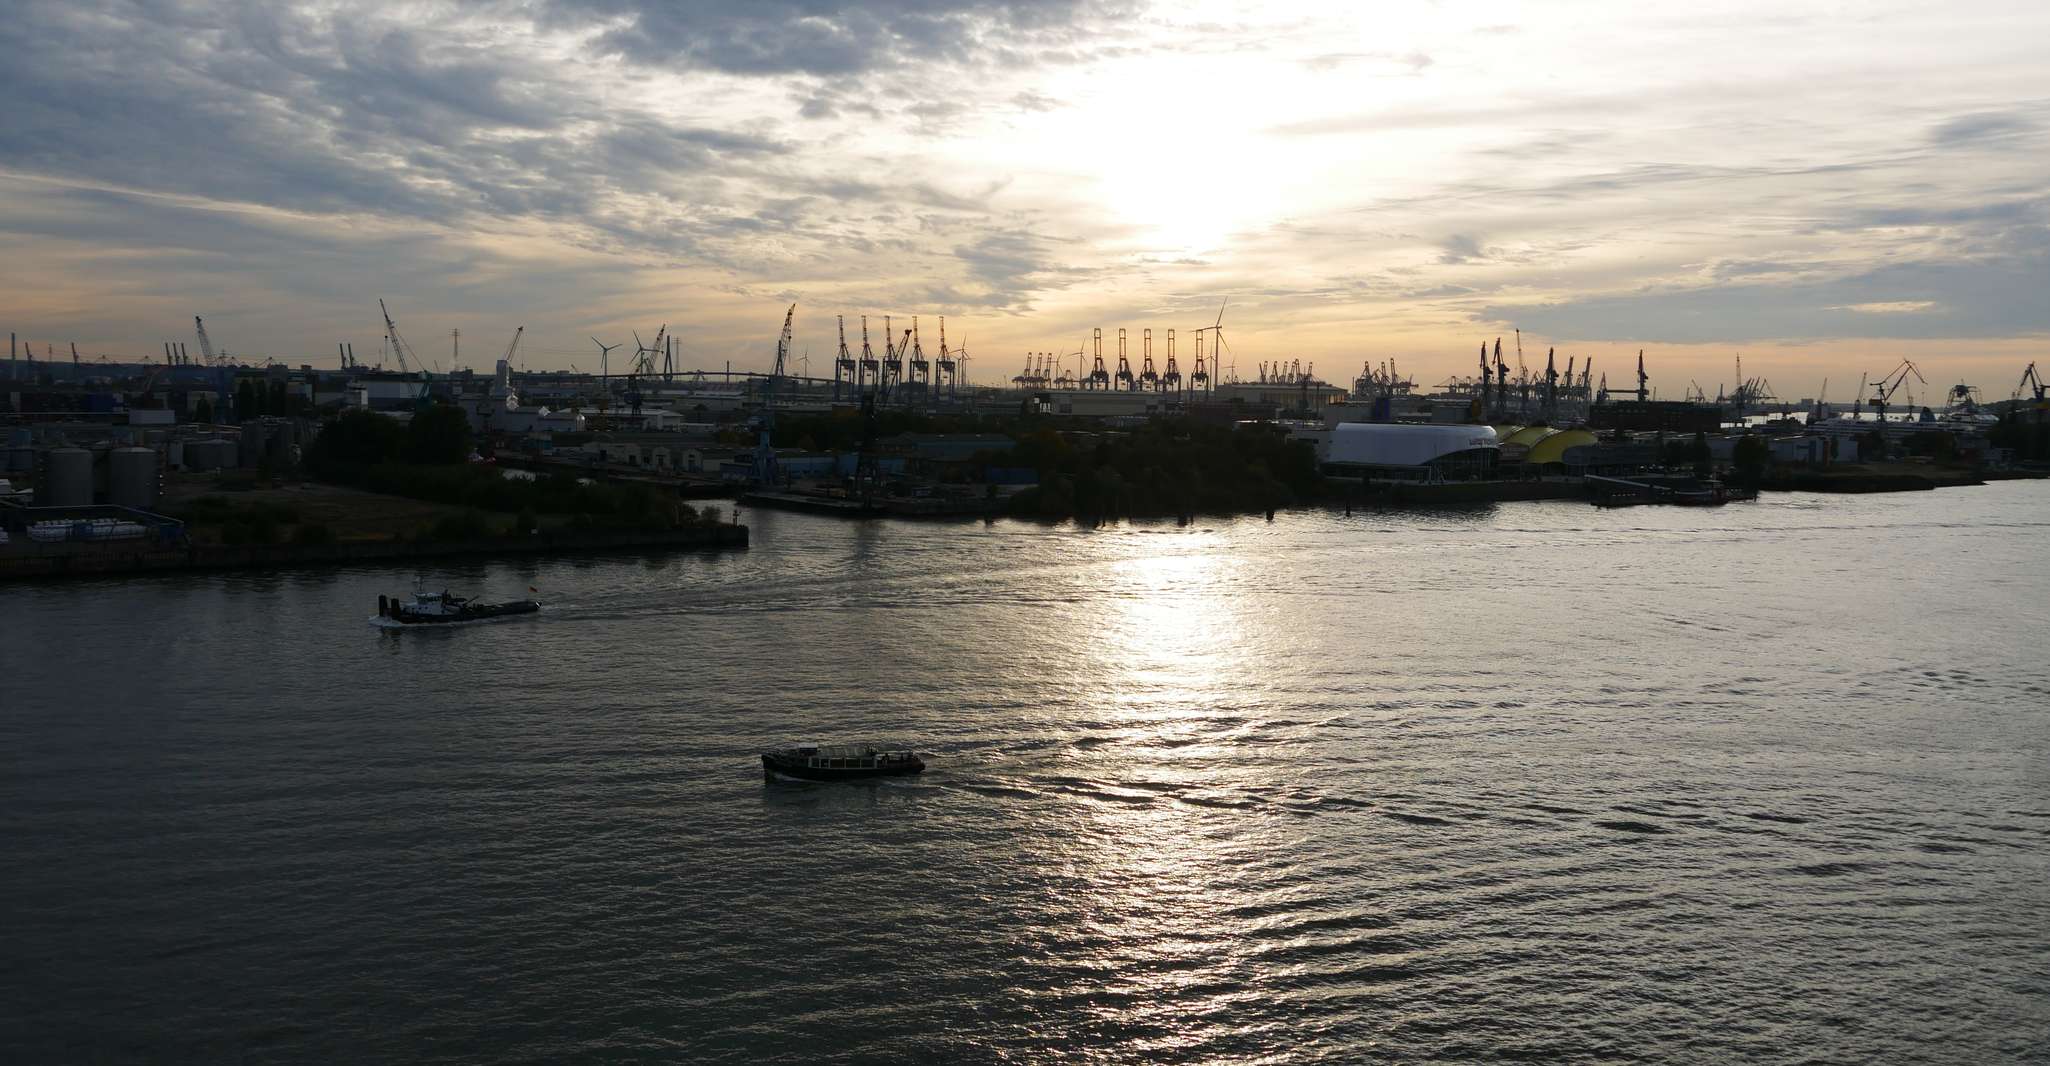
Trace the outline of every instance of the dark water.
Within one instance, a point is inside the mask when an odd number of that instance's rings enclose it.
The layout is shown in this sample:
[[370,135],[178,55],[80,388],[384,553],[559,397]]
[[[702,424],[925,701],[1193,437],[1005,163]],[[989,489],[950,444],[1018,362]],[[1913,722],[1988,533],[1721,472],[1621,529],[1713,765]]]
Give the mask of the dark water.
[[[503,596],[540,588],[544,616],[453,631],[386,634],[367,624],[376,593],[407,589],[411,571],[314,572],[0,588],[6,693],[0,719],[0,885],[5,891],[0,1041],[8,1060],[1349,1062],[1466,1060],[2042,1062],[2050,1025],[2050,483],[1876,497],[1787,497],[1707,511],[1522,504],[1456,513],[1324,514],[1092,532],[1024,526],[865,524],[755,512],[752,551],[434,569],[431,582]],[[763,783],[756,751],[798,739],[908,741],[933,755],[922,779],[873,787]]]

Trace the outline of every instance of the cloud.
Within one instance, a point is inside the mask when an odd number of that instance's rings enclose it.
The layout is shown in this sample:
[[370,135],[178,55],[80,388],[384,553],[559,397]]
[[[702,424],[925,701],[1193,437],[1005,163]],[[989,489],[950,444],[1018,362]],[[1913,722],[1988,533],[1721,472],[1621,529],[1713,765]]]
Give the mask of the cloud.
[[1981,112],[1953,117],[1937,125],[1929,133],[1929,143],[1943,147],[2012,140],[2034,134],[2042,128],[2042,124],[2034,115],[2018,112]]
[[1841,338],[1991,338],[2050,334],[2050,301],[2043,300],[2043,279],[2050,278],[2050,233],[2038,232],[2034,248],[2026,254],[1960,261],[1927,259],[1901,262],[1825,280],[1652,287],[1640,291],[1588,296],[1535,305],[1494,304],[1479,310],[1477,317],[1568,341],[1612,341],[1694,343]]
[[554,0],[543,5],[545,22],[597,30],[597,49],[650,67],[675,64],[736,75],[808,75],[833,78],[920,64],[972,67],[983,65],[993,53],[1016,54],[1089,45],[1099,25],[1135,14],[1136,5],[1114,0],[641,0]]
[[1459,264],[1483,257],[1484,253],[1478,238],[1468,235],[1454,234],[1444,238],[1439,244],[1443,250],[1438,262],[1445,264]]

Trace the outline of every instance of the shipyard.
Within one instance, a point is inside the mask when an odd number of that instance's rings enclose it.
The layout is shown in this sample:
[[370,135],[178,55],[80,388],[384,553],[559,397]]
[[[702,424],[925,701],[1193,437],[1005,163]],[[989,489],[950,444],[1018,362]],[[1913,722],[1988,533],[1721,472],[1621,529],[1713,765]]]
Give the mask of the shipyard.
[[[571,533],[638,531],[632,542],[735,543],[716,501],[851,517],[1149,519],[1286,508],[1582,499],[1598,504],[1725,503],[1768,491],[1897,491],[2045,476],[2044,383],[2031,363],[2005,397],[1991,402],[1971,383],[1936,390],[1911,360],[1862,380],[1847,401],[1782,398],[1736,359],[1734,384],[1662,397],[1642,351],[1617,389],[1590,359],[1548,348],[1537,365],[1516,336],[1481,344],[1477,374],[1454,374],[1426,389],[1391,359],[1365,362],[1348,383],[1332,384],[1301,359],[1255,360],[1243,376],[1225,337],[1225,305],[1192,335],[1191,367],[1185,375],[1174,329],[1112,328],[1069,353],[1028,352],[1012,374],[979,383],[940,315],[928,350],[920,316],[880,315],[880,354],[869,315],[837,315],[830,377],[802,372],[790,352],[797,305],[786,309],[767,370],[691,367],[666,324],[626,353],[593,337],[598,372],[520,370],[521,326],[486,370],[461,366],[453,337],[448,368],[413,349],[382,300],[380,354],[367,362],[341,341],[329,366],[239,358],[215,349],[202,317],[192,321],[198,355],[183,341],[165,341],[159,361],[56,359],[13,336],[0,414],[6,441],[0,544],[21,573],[50,572],[100,556],[235,546],[250,560],[339,557],[336,545],[478,542],[506,549],[567,546]],[[571,504],[541,520],[519,501],[483,506],[457,482],[483,477],[537,492],[544,482],[600,483],[666,501],[607,523]],[[1265,451],[1258,479],[1231,468],[1237,452],[1204,448],[1203,439],[1254,441]],[[344,455],[341,442],[384,431],[413,439],[382,454]],[[436,482],[372,467],[423,462],[462,467]],[[1118,470],[1117,448],[1159,452],[1144,470]],[[422,439],[444,452],[432,460],[415,453]]]

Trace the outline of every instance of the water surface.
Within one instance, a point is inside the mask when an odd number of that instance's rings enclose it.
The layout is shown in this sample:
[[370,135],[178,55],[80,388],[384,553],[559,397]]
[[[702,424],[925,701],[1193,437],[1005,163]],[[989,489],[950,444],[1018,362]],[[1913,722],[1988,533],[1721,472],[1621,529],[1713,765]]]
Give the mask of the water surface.
[[[1467,1060],[2041,1062],[2050,1032],[2050,567],[2050,483],[1869,497],[1784,496],[1712,510],[1514,504],[1455,511],[1320,512],[1090,531],[1022,524],[862,523],[753,511],[750,551],[34,584],[1,588],[0,855],[6,983],[0,1033],[16,1060],[1326,1062]],[[931,754],[922,778],[870,787],[763,782],[757,751],[808,740],[901,740]],[[433,586],[547,600],[542,616],[445,631],[386,633],[369,624],[377,594],[408,592],[417,573]]]

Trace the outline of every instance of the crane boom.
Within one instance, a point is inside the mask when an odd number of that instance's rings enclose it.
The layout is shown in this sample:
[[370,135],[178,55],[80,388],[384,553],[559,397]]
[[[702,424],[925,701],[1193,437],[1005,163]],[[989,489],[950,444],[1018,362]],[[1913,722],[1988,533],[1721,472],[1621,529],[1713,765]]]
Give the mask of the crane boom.
[[219,364],[210,339],[204,327],[203,322],[200,316],[195,316],[195,329],[202,351],[205,366],[214,366]]
[[379,303],[387,328],[387,334],[393,354],[398,361],[402,373],[410,373],[411,369],[406,358],[407,346],[403,342],[397,332],[395,324],[387,309],[384,301],[380,298]]

